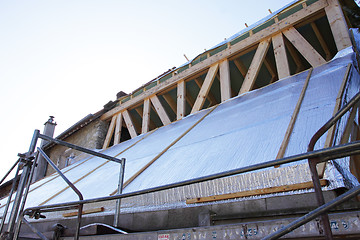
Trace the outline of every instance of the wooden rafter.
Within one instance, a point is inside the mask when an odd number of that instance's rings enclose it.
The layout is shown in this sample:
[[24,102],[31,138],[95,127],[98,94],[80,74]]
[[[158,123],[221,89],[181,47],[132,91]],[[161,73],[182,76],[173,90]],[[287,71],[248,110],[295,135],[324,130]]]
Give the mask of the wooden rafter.
[[320,65],[326,63],[326,62],[323,58],[311,45],[294,27],[290,27],[290,28],[284,31],[283,33],[286,37],[302,55],[310,64],[313,68]]
[[170,117],[169,119],[168,115],[165,110],[160,101],[156,95],[152,95],[154,96],[150,97],[151,102],[153,105],[158,115],[164,126],[170,124],[171,122]]
[[123,119],[121,111],[117,116],[116,121],[115,131],[114,140],[114,145],[119,144],[121,139],[122,123],[122,119]]
[[[133,109],[138,113],[139,116],[143,117],[143,112],[142,108],[136,107],[138,108]],[[152,129],[156,128],[156,125],[151,119],[150,117],[149,128]]]
[[273,83],[277,78],[277,72],[274,66],[270,60],[269,61],[268,57],[265,57],[264,62],[264,64],[271,76],[270,84],[271,83]]
[[220,88],[221,102],[223,102],[231,98],[231,88],[230,73],[229,62],[226,58],[225,60],[221,62],[219,67],[220,77]]
[[185,105],[186,97],[186,85],[184,80],[183,80],[179,82],[178,81],[177,88],[177,120],[181,119],[185,116],[186,104]]
[[234,62],[236,66],[244,79],[245,77],[247,72],[247,68],[245,66],[242,62],[241,60],[237,59],[235,59]]
[[246,92],[250,91],[254,85],[255,82],[263,62],[267,52],[270,45],[270,38],[268,38],[260,43],[256,51],[252,61],[249,68],[239,92],[239,95]]
[[322,35],[319,30],[315,22],[311,22],[310,24],[320,44],[322,48],[325,53],[325,57],[326,61],[329,61],[331,58],[331,54],[328,46]]
[[103,145],[103,149],[106,149],[110,144],[110,142],[112,138],[114,132],[115,126],[117,115],[114,115],[111,120],[108,131],[107,130],[107,134]]
[[[217,102],[214,96],[211,92],[211,87],[208,94],[206,97],[206,98],[210,103],[210,105],[213,105],[217,103]],[[197,86],[201,89],[202,86],[204,81],[199,77],[199,78],[194,79],[195,82]]]
[[122,115],[123,115],[124,120],[128,130],[131,137],[132,138],[136,137],[137,136],[137,132],[135,128],[134,124],[130,115],[128,111],[129,110],[124,110]]
[[349,33],[345,18],[344,17],[341,7],[338,1],[339,0],[329,0],[327,1],[329,5],[325,7],[325,11],[328,19],[331,30],[336,44],[337,50],[339,51],[348,47],[351,46],[351,42]]
[[296,66],[296,73],[297,73],[305,69],[305,68],[301,60],[300,56],[295,48],[288,40],[284,40],[285,44],[286,47],[289,52],[290,55],[294,61]]
[[211,66],[206,76],[203,84],[200,90],[196,99],[193,107],[191,111],[191,113],[197,112],[198,111],[202,108],[205,101],[205,99],[209,92],[212,84],[215,78],[218,68],[219,64],[214,64],[216,65]]
[[281,79],[290,76],[290,69],[287,57],[284,40],[281,32],[278,34],[273,36],[272,39],[276,64],[279,79]]

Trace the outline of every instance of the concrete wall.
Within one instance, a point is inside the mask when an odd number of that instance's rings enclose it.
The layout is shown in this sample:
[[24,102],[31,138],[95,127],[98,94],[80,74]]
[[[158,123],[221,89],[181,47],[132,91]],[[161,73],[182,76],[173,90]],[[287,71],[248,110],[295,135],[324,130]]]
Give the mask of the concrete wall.
[[[107,123],[98,119],[93,122],[79,130],[63,140],[64,141],[80,146],[90,149],[101,149],[106,136],[107,131],[108,127],[108,123]],[[79,155],[84,153],[59,145],[55,145],[46,151],[51,160],[61,169],[72,163],[77,160]],[[46,174],[47,175],[54,173],[53,167],[48,166]]]

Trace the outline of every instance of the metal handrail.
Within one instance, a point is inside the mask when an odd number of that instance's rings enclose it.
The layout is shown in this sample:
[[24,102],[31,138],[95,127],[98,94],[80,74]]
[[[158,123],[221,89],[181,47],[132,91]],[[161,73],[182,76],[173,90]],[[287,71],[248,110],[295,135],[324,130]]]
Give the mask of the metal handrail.
[[295,155],[283,158],[249,166],[235,169],[227,171],[193,179],[146,189],[137,191],[110,196],[88,199],[80,201],[75,201],[55,204],[26,208],[23,213],[31,215],[34,212],[49,212],[61,210],[68,207],[77,205],[81,203],[85,204],[101,202],[120,199],[165,190],[172,188],[184,186],[216,179],[253,171],[285,164],[317,157],[321,158],[321,161],[327,161],[331,159],[339,158],[352,155],[360,154],[360,141],[356,141],[349,143],[327,148],[305,153]]

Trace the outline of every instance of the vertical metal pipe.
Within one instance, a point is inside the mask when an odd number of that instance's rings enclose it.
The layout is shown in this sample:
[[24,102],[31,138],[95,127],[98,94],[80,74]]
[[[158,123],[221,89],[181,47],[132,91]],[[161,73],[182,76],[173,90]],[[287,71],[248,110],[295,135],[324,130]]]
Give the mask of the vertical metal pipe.
[[[319,207],[325,204],[325,200],[322,191],[320,181],[317,170],[316,166],[318,162],[318,158],[314,158],[316,159],[309,159],[308,162],[314,187],[315,192],[317,201]],[[321,215],[321,217],[322,225],[324,229],[326,239],[328,240],[332,240],[333,238],[329,220],[327,212]]]
[[7,214],[11,201],[11,199],[15,189],[16,183],[18,180],[19,176],[18,176],[20,169],[20,165],[18,165],[17,172],[16,170],[15,176],[13,180],[12,187],[8,197],[7,202],[5,206],[6,206],[4,210],[4,214],[3,215],[1,224],[0,229],[0,233],[2,232],[6,218]]
[[[23,194],[24,189],[26,184],[28,180],[29,175],[32,163],[29,159],[25,159],[26,162],[23,168],[23,171],[21,175],[16,195],[14,201],[13,206],[11,211],[7,229],[8,234],[8,239],[12,239],[14,232],[15,223],[18,216],[18,212]],[[39,134],[40,134],[39,130],[35,130],[33,136],[29,149],[27,156],[31,156],[33,153],[35,149]]]
[[[125,158],[122,158],[121,160],[122,162],[120,168],[119,176],[119,180],[117,194],[121,194],[122,193],[124,177],[125,165]],[[116,202],[116,207],[114,219],[114,226],[118,228],[119,227],[120,219],[120,212],[121,204],[121,200],[119,197]]]
[[[30,174],[26,187],[21,204],[19,211],[19,213],[22,213],[25,205],[28,193],[30,188],[30,183],[31,185],[32,180],[37,164],[39,158],[39,154],[37,151],[36,156],[34,162],[32,165]],[[14,239],[17,239],[18,236],[20,231],[21,223],[21,219],[19,218],[18,220],[15,228]]]

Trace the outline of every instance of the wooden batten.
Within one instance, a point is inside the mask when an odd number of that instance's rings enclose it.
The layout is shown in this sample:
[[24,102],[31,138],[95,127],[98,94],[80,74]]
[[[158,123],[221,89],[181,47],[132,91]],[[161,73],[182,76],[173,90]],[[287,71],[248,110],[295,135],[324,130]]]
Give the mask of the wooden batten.
[[[186,204],[202,203],[223,200],[245,197],[260,195],[277,193],[290,191],[306,189],[313,188],[313,183],[311,182],[304,182],[306,183],[301,183],[290,185],[289,185],[274,187],[259,189],[252,190],[240,192],[226,194],[210,196],[206,197],[200,197],[186,200]],[[323,178],[320,182],[321,186],[325,186],[328,184],[326,179],[325,181]]]
[[239,92],[239,95],[246,92],[250,91],[254,85],[255,82],[263,62],[265,58],[267,52],[270,45],[270,38],[268,38],[260,43],[256,51],[252,61],[249,68]]
[[280,79],[290,76],[290,69],[286,53],[285,45],[282,33],[280,33],[273,36],[272,39],[276,64],[278,76],[279,80]]
[[137,136],[137,132],[135,128],[134,124],[128,111],[129,110],[124,110],[123,113],[123,117],[128,130],[131,137],[132,138],[136,137]]
[[206,98],[210,90],[212,84],[215,78],[218,68],[219,64],[216,64],[211,67],[210,68],[207,74],[203,84],[200,90],[196,99],[193,107],[191,111],[191,113],[194,113],[198,111],[202,108]]
[[294,27],[290,27],[290,28],[284,31],[283,32],[283,33],[286,37],[294,46],[303,56],[309,63],[312,67],[315,67],[323,64],[327,62],[323,59],[323,58],[307,41]]
[[162,105],[160,101],[156,95],[152,95],[154,96],[150,97],[150,100],[154,107],[158,115],[164,126],[170,124],[171,122],[171,121]]
[[[106,209],[103,207],[98,208],[90,209],[82,211],[82,215],[84,215],[94,213],[102,212]],[[76,211],[73,212],[65,213],[64,212],[63,217],[70,217],[77,216],[78,214],[78,212]]]
[[220,63],[219,71],[220,73],[220,88],[221,102],[223,102],[231,98],[231,87],[230,74],[229,61],[226,59]]
[[184,80],[183,80],[179,82],[178,81],[177,88],[177,120],[178,120],[182,119],[185,115],[186,108],[185,110],[186,104],[186,85]]

